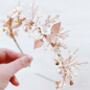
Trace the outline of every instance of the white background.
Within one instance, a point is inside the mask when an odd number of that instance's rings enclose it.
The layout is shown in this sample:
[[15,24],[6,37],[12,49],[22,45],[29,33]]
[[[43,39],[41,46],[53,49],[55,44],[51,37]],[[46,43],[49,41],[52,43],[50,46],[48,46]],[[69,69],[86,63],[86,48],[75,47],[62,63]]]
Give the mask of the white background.
[[[74,49],[79,48],[78,56],[77,60],[80,61],[86,61],[90,62],[90,0],[36,0],[36,2],[44,12],[49,13],[58,13],[61,15],[61,19],[64,27],[66,28],[64,29],[70,29],[71,31],[70,36],[68,39],[67,44],[72,50],[76,50]],[[56,90],[55,88],[55,84],[47,80],[45,80],[39,77],[36,76],[31,72],[35,72],[40,73],[51,78],[55,80],[58,79],[58,76],[56,72],[55,67],[53,64],[52,60],[50,60],[50,53],[46,51],[39,50],[39,49],[35,51],[32,53],[33,42],[31,40],[26,34],[21,34],[18,38],[22,48],[23,48],[24,52],[34,56],[34,60],[31,68],[29,67],[26,69],[22,70],[18,73],[16,75],[19,81],[20,81],[20,85],[19,87],[15,87],[10,84],[9,85],[6,90]],[[75,83],[73,87],[67,86],[69,87],[62,89],[65,90],[90,90],[90,66],[89,64],[85,66],[82,66],[81,70],[78,74],[78,75],[75,79]],[[15,8],[18,2],[18,0],[0,0],[0,17],[2,17],[6,15],[12,10]],[[12,40],[3,33],[2,33],[0,29],[0,48],[8,48],[13,50],[18,51],[18,50]],[[31,0],[22,0],[26,10],[27,12],[27,10],[31,4]]]

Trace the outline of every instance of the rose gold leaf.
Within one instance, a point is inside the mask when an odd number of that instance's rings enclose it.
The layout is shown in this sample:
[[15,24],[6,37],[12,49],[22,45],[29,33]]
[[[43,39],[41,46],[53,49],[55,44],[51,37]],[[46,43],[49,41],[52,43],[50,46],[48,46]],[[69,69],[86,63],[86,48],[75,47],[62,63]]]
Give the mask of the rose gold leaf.
[[35,48],[40,48],[43,44],[43,40],[41,39],[39,40],[35,40],[34,47]]
[[51,29],[51,34],[55,34],[59,33],[61,24],[60,22],[55,24],[54,24]]
[[50,44],[52,40],[52,35],[48,35],[46,38],[46,39]]

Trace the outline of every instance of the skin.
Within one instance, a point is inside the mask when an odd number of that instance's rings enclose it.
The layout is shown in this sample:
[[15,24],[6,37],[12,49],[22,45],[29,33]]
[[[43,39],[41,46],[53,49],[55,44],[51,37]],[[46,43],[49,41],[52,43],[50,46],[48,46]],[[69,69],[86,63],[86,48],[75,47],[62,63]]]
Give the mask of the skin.
[[17,53],[13,51],[6,49],[0,49],[0,83],[2,87],[0,88],[5,88],[8,84],[10,81],[14,86],[18,86],[19,84],[19,83],[16,78],[15,73],[22,69],[22,68],[26,67],[31,63],[32,59],[33,58],[27,55],[23,56],[19,53]]

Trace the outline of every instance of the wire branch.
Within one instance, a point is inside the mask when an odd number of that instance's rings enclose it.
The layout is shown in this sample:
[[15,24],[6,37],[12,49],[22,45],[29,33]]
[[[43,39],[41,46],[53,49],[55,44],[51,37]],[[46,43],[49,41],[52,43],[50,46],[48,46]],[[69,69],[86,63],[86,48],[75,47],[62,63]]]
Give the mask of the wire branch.
[[14,36],[13,40],[15,43],[21,54],[24,55],[23,51],[22,50],[15,37]]

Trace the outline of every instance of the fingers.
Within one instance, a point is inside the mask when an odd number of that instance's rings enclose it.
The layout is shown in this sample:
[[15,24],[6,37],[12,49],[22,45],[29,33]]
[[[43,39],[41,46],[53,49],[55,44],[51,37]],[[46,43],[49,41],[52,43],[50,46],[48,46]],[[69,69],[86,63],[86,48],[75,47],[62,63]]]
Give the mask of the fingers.
[[13,75],[18,71],[23,68],[28,66],[31,62],[32,61],[32,57],[28,56],[24,56],[20,58],[8,64],[7,63],[7,68],[8,68],[11,75]]
[[19,53],[14,52],[14,51],[2,48],[1,50],[0,48],[0,64],[3,63],[7,63],[11,62],[20,57],[21,57],[21,54]]
[[12,76],[10,80],[11,83],[15,86],[19,86],[19,82],[18,82],[16,77],[14,76]]

